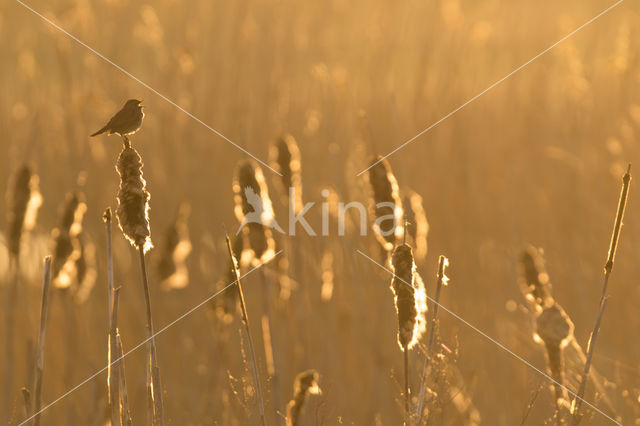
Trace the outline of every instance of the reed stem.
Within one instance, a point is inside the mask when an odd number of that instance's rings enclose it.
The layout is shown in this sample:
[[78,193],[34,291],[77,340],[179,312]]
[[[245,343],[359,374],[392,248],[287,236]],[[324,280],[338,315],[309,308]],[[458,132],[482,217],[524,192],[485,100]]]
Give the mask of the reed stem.
[[409,389],[409,372],[408,347],[403,347],[404,361],[404,393],[405,399],[404,397],[405,403],[405,424],[410,424],[410,413],[409,406],[410,402]]
[[272,396],[275,414],[276,423],[279,423],[278,419],[280,418],[278,413],[280,406],[279,379],[275,352],[275,330],[273,326],[272,313],[271,307],[273,303],[271,299],[273,292],[272,278],[268,277],[264,269],[259,272],[261,272],[264,285],[264,313],[262,320],[263,337],[268,374],[271,378],[273,391]]
[[6,327],[5,354],[5,363],[4,370],[5,374],[4,391],[4,406],[6,411],[7,417],[4,421],[9,422],[11,414],[11,404],[13,391],[14,361],[14,337],[16,318],[16,307],[18,300],[19,276],[19,259],[15,256],[10,256],[9,268],[10,272],[11,280],[8,291],[6,311]]
[[34,412],[32,417],[34,426],[39,426],[40,422],[40,414],[42,402],[42,390],[43,372],[44,352],[46,332],[46,327],[49,304],[49,291],[51,280],[51,256],[46,256],[44,262],[43,282],[42,293],[42,299],[40,325],[36,358],[33,391],[34,389],[34,405],[33,403]]
[[417,408],[416,415],[418,424],[421,422],[423,413],[423,407],[426,388],[426,381],[427,371],[433,348],[437,325],[437,318],[440,296],[442,287],[445,282],[446,272],[446,268],[448,265],[448,259],[442,255],[439,258],[437,278],[436,291],[433,307],[433,313],[431,317],[431,322],[428,334],[427,345],[424,364],[423,367],[421,385]]
[[264,405],[261,387],[258,374],[258,371],[253,342],[251,335],[248,316],[246,308],[244,296],[241,284],[235,256],[231,247],[230,239],[227,234],[226,240],[228,251],[231,258],[231,262],[235,278],[235,282],[242,313],[242,321],[245,326],[249,347],[250,356],[252,361],[254,381],[255,383],[260,415],[262,425],[265,426],[265,420]]
[[582,416],[580,412],[581,405],[586,389],[586,383],[588,379],[597,337],[600,329],[601,323],[606,306],[608,298],[606,294],[609,278],[612,272],[618,243],[625,211],[631,179],[630,169],[632,168],[630,163],[628,168],[622,179],[622,186],[619,199],[617,211],[610,243],[607,260],[604,269],[604,273],[603,286],[600,299],[598,312],[596,317],[595,324],[588,343],[586,360],[577,394],[572,404],[573,424],[578,424]]
[[159,368],[157,364],[157,355],[155,341],[155,333],[154,333],[149,289],[147,275],[144,251],[144,246],[139,243],[138,248],[141,271],[141,275],[145,297],[147,322],[147,331],[148,363],[147,378],[148,394],[151,399],[152,425],[163,425],[163,411],[162,390],[160,381]]
[[[119,385],[119,373],[118,368],[111,364],[118,357],[117,342],[117,334],[116,315],[114,307],[117,297],[117,293],[114,289],[113,266],[111,223],[111,209],[107,208],[104,213],[103,218],[105,224],[107,263],[108,304],[108,320],[109,326],[108,349],[108,365],[107,380],[108,396],[111,414],[111,422],[112,426],[121,425]],[[114,372],[114,366],[116,371]]]

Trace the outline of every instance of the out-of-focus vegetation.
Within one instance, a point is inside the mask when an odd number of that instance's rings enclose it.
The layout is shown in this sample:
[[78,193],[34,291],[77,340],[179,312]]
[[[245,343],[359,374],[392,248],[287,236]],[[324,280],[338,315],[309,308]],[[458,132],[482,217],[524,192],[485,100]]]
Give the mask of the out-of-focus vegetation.
[[[285,132],[293,134],[300,149],[304,201],[323,202],[322,189],[331,187],[341,200],[367,202],[371,194],[363,171],[374,153],[386,154],[609,6],[606,1],[349,1],[339,0],[304,2],[259,0],[223,1],[31,0],[29,5],[265,162],[271,144]],[[451,259],[450,285],[442,291],[441,303],[542,370],[547,366],[545,347],[532,341],[533,327],[518,285],[521,253],[528,243],[543,248],[554,295],[573,322],[576,341],[584,348],[593,325],[621,177],[629,162],[640,164],[640,6],[630,0],[618,6],[388,159],[401,188],[410,187],[422,196],[430,227],[428,256],[416,266],[432,296],[440,253]],[[66,193],[77,189],[85,193],[84,239],[95,245],[98,282],[82,304],[70,304],[59,289],[52,289],[45,356],[44,405],[106,365],[108,323],[103,210],[114,205],[119,182],[114,166],[121,144],[119,137],[88,138],[129,98],[144,99],[146,117],[142,130],[131,139],[145,161],[144,172],[151,198],[152,250],[148,256],[155,325],[158,330],[213,293],[229,268],[222,224],[235,234],[232,181],[235,166],[246,155],[16,2],[0,4],[0,150],[0,188],[9,188],[13,173],[26,161],[36,167],[43,200],[35,229],[23,243],[10,414],[13,424],[24,415],[20,387],[29,383],[39,315],[42,257],[53,250],[51,232],[59,224]],[[316,369],[322,394],[308,397],[300,424],[400,424],[403,414],[403,359],[396,342],[397,322],[388,274],[355,252],[357,248],[378,259],[374,238],[357,236],[357,222],[346,236],[308,237],[304,234],[278,242],[286,251],[269,267],[273,276],[287,258],[293,287],[289,300],[273,299],[273,334],[279,381],[268,381],[261,336],[264,278],[259,272],[242,279],[255,333],[269,422],[274,424],[273,395],[278,392],[283,417],[298,372]],[[207,304],[157,337],[167,424],[183,425],[256,423],[257,415],[251,369],[243,357],[246,345],[238,317],[227,325]],[[447,313],[440,310],[439,340],[452,351],[444,378],[475,406],[484,425],[519,425],[535,390],[543,383],[526,422],[539,425],[554,414],[553,389],[541,376]],[[585,398],[632,425],[640,419],[640,319],[638,187],[633,184],[594,363],[615,412],[589,387]],[[115,283],[121,287],[119,324],[125,351],[145,339],[145,315],[136,254],[119,232],[114,233]],[[105,424],[106,374],[102,374],[43,413],[42,424]],[[187,259],[189,286],[166,291],[157,267],[170,230],[182,202],[190,204],[191,255]],[[125,358],[134,425],[143,422],[146,405],[144,348]],[[278,176],[263,168],[277,219],[287,223]],[[445,424],[460,424],[459,396],[433,414]],[[411,353],[413,394],[416,398],[424,341]],[[0,253],[2,302],[12,280],[4,247]],[[602,415],[592,413],[587,424],[610,424]],[[309,216],[315,229],[320,229],[319,207]],[[6,216],[11,205],[2,197],[0,209]],[[327,279],[333,280],[333,295],[325,293]]]

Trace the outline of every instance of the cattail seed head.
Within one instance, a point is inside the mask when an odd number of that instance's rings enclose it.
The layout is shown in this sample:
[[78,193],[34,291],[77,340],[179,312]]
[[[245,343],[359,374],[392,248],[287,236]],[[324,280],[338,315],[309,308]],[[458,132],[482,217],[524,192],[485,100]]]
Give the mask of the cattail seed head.
[[368,173],[369,181],[373,195],[373,204],[372,209],[373,217],[376,218],[373,227],[374,234],[384,249],[388,252],[392,250],[396,242],[403,237],[403,215],[402,202],[399,195],[399,187],[396,179],[387,160],[377,155],[371,163],[378,163],[369,169]]
[[274,214],[265,179],[261,168],[252,160],[247,160],[239,164],[236,170],[233,186],[235,205],[234,212],[242,227],[243,236],[247,238],[247,242],[244,246],[245,251],[242,253],[241,260],[248,256],[252,264],[257,264],[272,256],[275,251],[275,243],[270,228],[274,221]]
[[86,209],[86,205],[84,201],[84,195],[77,191],[66,194],[65,202],[62,210],[60,226],[53,230],[52,235],[54,243],[52,265],[52,277],[54,286],[58,288],[68,288],[72,283],[77,274],[76,267],[76,262],[81,254],[80,242],[78,237],[82,231],[82,222]]
[[523,284],[522,287],[525,294],[525,298],[535,306],[536,311],[540,311],[546,307],[552,305],[554,301],[551,294],[552,286],[549,280],[549,276],[546,271],[541,251],[534,247],[529,245],[522,254],[521,260],[523,272],[522,279]]
[[287,405],[287,413],[286,422],[287,426],[296,426],[299,420],[302,408],[309,394],[320,394],[321,390],[318,385],[319,376],[317,372],[311,369],[298,374],[294,381],[294,395],[292,400]]
[[89,296],[95,284],[97,276],[95,265],[95,247],[92,243],[85,241],[81,233],[78,238],[79,255],[75,261],[75,265],[77,288],[75,291],[74,298],[77,304],[81,304],[85,302]]
[[534,335],[534,340],[545,345],[547,352],[549,369],[554,380],[555,394],[558,401],[567,399],[566,390],[560,385],[564,385],[564,371],[563,348],[567,346],[573,337],[574,329],[574,324],[561,306],[554,302],[552,305],[545,308],[538,315],[536,319],[536,332]]
[[149,207],[150,194],[146,188],[146,183],[142,172],[143,162],[137,151],[130,146],[125,146],[118,158],[116,167],[121,179],[119,191],[117,196],[118,200],[117,215],[120,228],[128,241],[138,249],[142,247],[145,253],[153,247],[150,236]]
[[419,260],[424,260],[427,253],[427,237],[429,229],[429,224],[423,206],[423,200],[421,196],[412,190],[406,190],[403,199],[403,207],[405,215],[406,225],[406,232],[411,238],[415,246],[414,256]]
[[424,315],[426,311],[426,295],[423,282],[416,272],[416,267],[411,247],[405,243],[395,248],[391,259],[394,275],[391,283],[398,320],[399,329],[398,334],[398,343],[403,351],[410,349],[416,344],[426,327]]
[[564,310],[559,304],[556,303],[544,309],[536,318],[536,340],[545,342],[545,343],[562,348],[566,346],[573,337],[574,329],[574,324]]
[[165,238],[165,242],[158,266],[158,269],[162,283],[163,288],[168,289],[177,289],[186,287],[189,282],[189,278],[188,269],[186,265],[186,260],[190,253],[192,248],[191,242],[189,237],[188,220],[190,213],[190,205],[187,203],[182,203],[179,207],[175,218],[172,224],[167,230]]
[[[302,209],[302,189],[300,152],[296,141],[292,135],[287,134],[277,140],[275,144],[270,147],[270,155],[272,166],[275,170],[282,174],[281,179],[283,189],[288,203],[291,203],[294,212],[297,213]],[[291,187],[294,191],[294,199],[289,201],[289,191]]]
[[35,225],[38,210],[42,203],[42,197],[39,191],[39,178],[28,165],[24,165],[15,173],[12,189],[9,194],[9,200],[10,210],[8,219],[7,242],[9,252],[15,259],[19,259],[21,238],[23,233],[31,230]]

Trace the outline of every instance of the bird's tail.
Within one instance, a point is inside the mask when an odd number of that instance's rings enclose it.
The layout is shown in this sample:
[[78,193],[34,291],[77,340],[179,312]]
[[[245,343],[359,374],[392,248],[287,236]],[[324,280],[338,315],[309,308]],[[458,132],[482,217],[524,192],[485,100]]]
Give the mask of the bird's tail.
[[107,131],[107,125],[96,132],[90,135],[92,137],[99,135]]

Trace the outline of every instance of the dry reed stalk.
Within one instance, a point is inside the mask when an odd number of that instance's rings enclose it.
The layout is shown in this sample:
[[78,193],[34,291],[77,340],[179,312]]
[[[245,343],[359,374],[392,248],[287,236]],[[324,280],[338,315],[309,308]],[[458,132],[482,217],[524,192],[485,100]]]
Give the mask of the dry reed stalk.
[[371,163],[378,163],[369,169],[368,174],[369,182],[373,192],[372,215],[375,219],[373,226],[374,235],[381,245],[387,252],[391,252],[397,241],[401,239],[403,234],[403,227],[401,226],[403,218],[402,202],[399,195],[399,190],[398,183],[387,160],[380,156],[376,156]]
[[106,247],[107,263],[107,289],[109,336],[108,341],[108,359],[107,382],[108,398],[111,411],[111,420],[112,426],[121,424],[119,397],[119,375],[113,371],[114,369],[112,362],[118,356],[116,339],[117,331],[115,320],[114,309],[116,294],[114,287],[113,254],[112,249],[112,234],[111,229],[112,213],[110,207],[107,207],[103,215],[103,220],[105,224]]
[[259,407],[260,416],[262,425],[265,425],[264,405],[258,371],[253,342],[251,335],[249,321],[247,312],[238,269],[238,264],[237,259],[233,251],[228,234],[226,237],[226,242],[231,262],[234,278],[232,282],[236,284],[237,293],[238,301],[239,299],[242,315],[242,321],[245,327],[246,332],[249,345],[249,350],[252,363],[254,380],[256,387],[256,391]]
[[[253,160],[248,160],[239,164],[236,170],[233,186],[235,197],[235,205],[234,212],[241,225],[241,230],[246,238],[241,261],[247,256],[247,262],[257,266],[271,258],[275,252],[275,243],[270,228],[278,226],[275,220],[272,204],[262,170]],[[278,416],[279,400],[279,391],[275,354],[275,340],[271,309],[272,281],[263,268],[260,272],[264,286],[264,313],[262,319],[263,340],[268,371],[274,386],[273,399],[277,417]]]
[[622,179],[622,185],[618,205],[617,212],[614,224],[606,263],[604,269],[604,273],[603,286],[599,303],[599,307],[594,326],[587,345],[587,355],[578,390],[576,397],[573,399],[571,409],[573,423],[578,424],[583,416],[580,410],[583,397],[586,389],[586,385],[589,375],[596,340],[599,332],[602,319],[606,306],[608,298],[606,294],[609,278],[612,272],[626,206],[631,179],[630,169],[632,168],[630,163],[628,168]]
[[[300,151],[295,139],[292,135],[286,134],[277,140],[270,148],[270,155],[272,167],[277,171],[281,173],[281,180],[284,198],[288,207],[296,214],[300,212],[302,208],[302,189]],[[293,199],[290,197],[293,193]]]
[[9,272],[11,283],[8,287],[6,314],[6,329],[4,374],[5,380],[4,385],[4,410],[9,416],[13,389],[14,349],[14,337],[19,288],[21,243],[23,234],[33,229],[35,225],[38,209],[42,203],[42,197],[38,189],[39,178],[28,165],[23,165],[15,174],[8,195],[9,212],[6,235],[7,245],[9,256]]
[[40,425],[40,415],[42,400],[43,367],[44,359],[44,352],[46,332],[46,327],[49,304],[49,292],[51,280],[51,257],[47,256],[44,261],[43,284],[40,324],[38,338],[38,342],[34,372],[33,396],[34,400],[33,407],[34,411],[32,417],[34,426]]
[[145,260],[145,253],[152,247],[149,217],[149,203],[150,195],[146,188],[146,182],[143,177],[142,169],[143,165],[140,154],[128,144],[125,145],[117,161],[117,169],[120,175],[120,188],[117,196],[118,200],[117,216],[120,228],[127,239],[138,251],[143,289],[146,303],[148,361],[147,376],[147,388],[149,400],[148,413],[148,423],[163,425],[163,411],[162,390],[158,365],[149,289]]
[[[239,309],[238,297],[236,292],[230,292],[224,291],[219,297],[214,299],[213,304],[217,318],[224,324],[230,324],[233,320],[234,316]],[[224,278],[217,283],[217,290],[221,291],[236,279],[235,272],[235,268],[240,266],[235,264],[235,257],[230,260]],[[231,245],[233,253],[242,253],[243,249],[243,239],[241,235],[236,235]]]
[[108,361],[108,395],[111,414],[111,426],[117,426],[121,425],[121,416],[122,410],[120,392],[120,385],[119,381],[120,377],[120,364],[122,361],[119,356],[117,337],[118,332],[117,327],[117,312],[119,293],[119,288],[112,291],[109,295],[111,302],[111,309],[109,323],[110,327],[109,336]]
[[556,303],[546,308],[540,313],[536,319],[536,329],[535,340],[545,344],[547,352],[549,368],[551,375],[555,382],[554,385],[555,390],[556,408],[558,408],[568,400],[565,388],[563,350],[573,338],[574,326],[571,320],[559,304]]
[[417,277],[412,248],[405,243],[396,247],[391,257],[393,272],[394,273],[391,285],[398,319],[398,343],[404,354],[404,360],[405,380],[404,384],[405,408],[405,415],[408,422],[409,416],[409,375],[408,352],[418,341],[425,328],[424,317],[426,310],[424,287],[420,287],[421,280]]
[[[107,264],[107,292],[109,332],[110,336],[113,329],[113,309],[114,287],[114,274],[113,263],[112,240],[112,232],[111,228],[112,218],[112,212],[110,207],[107,207],[103,214],[103,221],[105,224],[105,235]],[[111,339],[109,336],[108,343],[108,378],[111,378],[111,364],[114,351],[111,346]],[[110,389],[110,379],[107,383],[108,389]],[[111,395],[109,391],[107,395]]]
[[522,282],[522,288],[526,298],[535,308],[535,312],[540,312],[546,307],[553,305],[554,301],[552,295],[552,285],[550,282],[548,273],[546,271],[541,251],[530,245],[523,251],[521,258],[521,264],[523,269]]
[[275,330],[273,326],[272,312],[273,278],[269,276],[264,268],[260,271],[263,283],[264,291],[263,303],[264,302],[262,321],[261,322],[263,334],[263,339],[267,371],[271,379],[273,391],[272,396],[276,419],[279,419],[280,397],[279,372],[276,356],[276,341]]
[[124,360],[124,352],[120,334],[117,331],[116,338],[120,362],[118,370],[119,374],[119,381],[121,401],[122,424],[125,426],[132,426],[132,421],[129,408],[125,369]]
[[186,260],[190,253],[192,248],[191,242],[189,237],[188,222],[190,214],[190,205],[184,201],[179,207],[175,218],[165,235],[165,241],[158,265],[158,269],[163,289],[167,290],[184,288],[188,285],[189,281],[188,269],[186,264]]
[[411,238],[415,246],[414,255],[417,262],[422,261],[426,258],[428,247],[427,242],[427,238],[429,230],[429,224],[424,210],[422,197],[414,191],[408,189],[404,191],[403,206],[406,222],[406,232]]
[[425,360],[422,371],[420,392],[418,402],[416,413],[416,417],[420,424],[423,414],[423,405],[425,396],[426,388],[427,371],[431,355],[432,357],[433,346],[435,339],[436,330],[438,322],[437,317],[439,306],[440,295],[442,287],[448,285],[448,278],[446,275],[446,269],[449,265],[449,259],[443,255],[439,256],[436,290],[433,306],[433,312],[431,316],[431,326],[428,333],[427,346],[425,356]]
[[297,426],[302,409],[309,394],[314,394],[316,395],[321,393],[318,383],[319,375],[315,370],[311,369],[300,373],[295,377],[294,384],[294,393],[293,398],[287,405],[286,426]]

